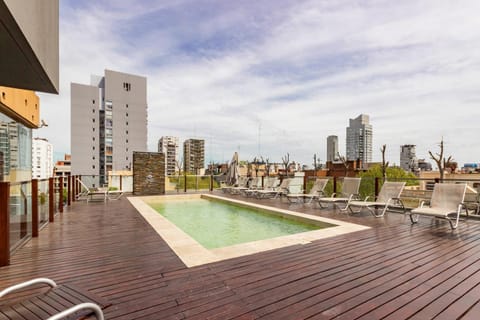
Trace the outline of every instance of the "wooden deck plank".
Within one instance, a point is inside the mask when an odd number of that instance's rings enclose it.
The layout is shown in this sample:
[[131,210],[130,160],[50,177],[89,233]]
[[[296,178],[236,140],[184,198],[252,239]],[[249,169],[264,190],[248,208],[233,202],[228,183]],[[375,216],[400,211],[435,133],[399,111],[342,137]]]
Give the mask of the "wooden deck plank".
[[[463,317],[467,319],[480,318],[480,277],[474,267],[480,259],[480,223],[473,220],[461,223],[457,231],[451,232],[448,224],[431,222],[423,218],[419,225],[411,226],[408,217],[393,213],[379,219],[366,212],[356,215],[347,215],[335,209],[320,209],[305,205],[291,205],[278,200],[262,200],[233,196],[234,198],[330,218],[368,225],[372,229],[334,237],[191,268],[187,268],[168,246],[124,198],[106,203],[88,203],[76,202],[40,233],[40,237],[32,240],[12,256],[12,265],[0,268],[0,288],[36,277],[49,277],[60,283],[66,283],[79,286],[113,303],[104,311],[107,319],[282,319],[325,318],[354,319],[358,318],[373,319],[390,316],[396,319],[404,319],[408,317],[448,319]],[[64,308],[69,301],[60,304],[40,302],[34,304],[32,308]]]

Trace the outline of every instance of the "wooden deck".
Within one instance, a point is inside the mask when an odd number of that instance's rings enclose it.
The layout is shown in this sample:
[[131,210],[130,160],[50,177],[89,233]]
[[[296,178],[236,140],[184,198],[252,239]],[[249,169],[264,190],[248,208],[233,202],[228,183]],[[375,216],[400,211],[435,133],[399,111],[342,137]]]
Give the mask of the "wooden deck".
[[53,223],[40,232],[40,237],[31,241],[13,255],[10,266],[0,268],[0,288],[36,277],[49,277],[60,283],[76,285],[108,300],[112,305],[105,310],[106,319],[363,319],[480,319],[480,222],[471,220],[461,224],[458,231],[451,232],[447,223],[433,223],[426,219],[414,226],[401,214],[389,213],[385,218],[375,218],[367,213],[350,217],[335,210],[315,209],[300,205],[289,205],[276,200],[256,200],[262,203],[368,225],[371,229],[350,234],[187,269],[166,244],[132,207],[126,198],[105,203],[75,203]]

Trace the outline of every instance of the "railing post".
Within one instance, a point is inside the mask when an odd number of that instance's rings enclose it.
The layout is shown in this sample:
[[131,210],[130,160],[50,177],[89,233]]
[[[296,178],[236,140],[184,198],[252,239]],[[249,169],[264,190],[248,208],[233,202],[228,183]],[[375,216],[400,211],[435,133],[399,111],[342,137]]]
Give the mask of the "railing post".
[[303,178],[303,193],[306,194],[307,182],[307,175],[304,175]]
[[33,179],[32,182],[32,237],[38,237],[39,231],[39,222],[38,201],[38,179]]
[[60,213],[63,213],[63,177],[60,177],[59,180],[59,200],[58,209]]
[[55,193],[54,192],[54,178],[50,177],[48,182],[49,184],[49,222],[52,223],[54,222],[54,214],[55,210],[54,205],[55,201],[54,200]]
[[376,199],[379,193],[379,180],[381,180],[377,177],[375,177],[375,191],[373,192],[375,192],[374,196],[375,194],[375,199]]
[[266,176],[262,176],[261,179],[261,186],[263,190],[265,186],[264,185],[264,177]]
[[9,210],[10,202],[10,182],[0,182],[0,266],[6,266],[10,264],[10,214]]
[[186,194],[187,190],[187,176],[185,173],[184,178],[184,191]]
[[210,175],[210,192],[213,192],[213,181],[214,183],[213,175]]
[[72,178],[71,180],[72,176],[70,175],[68,176],[67,177],[67,206],[70,206],[71,204],[71,194],[72,182],[71,184]]
[[337,178],[335,175],[333,178],[333,192],[336,196],[337,192]]
[[81,177],[78,175],[75,176],[76,190],[77,192],[76,196],[81,193],[81,186],[79,181]]
[[75,176],[76,175],[72,176],[72,202],[75,202],[76,200],[76,181]]
[[123,190],[122,181],[122,176],[121,174],[119,178],[120,180],[119,185],[119,189],[122,190]]

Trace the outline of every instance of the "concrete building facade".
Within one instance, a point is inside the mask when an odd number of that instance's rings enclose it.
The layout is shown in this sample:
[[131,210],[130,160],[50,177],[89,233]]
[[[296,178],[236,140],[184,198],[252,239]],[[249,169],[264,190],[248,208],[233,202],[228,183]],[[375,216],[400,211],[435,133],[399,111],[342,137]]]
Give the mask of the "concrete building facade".
[[415,145],[403,145],[401,146],[400,147],[400,167],[406,171],[410,172],[414,172],[418,169],[419,165],[418,164],[418,160],[416,156],[416,152]]
[[185,172],[195,174],[199,174],[200,170],[204,169],[205,157],[205,141],[201,139],[189,139],[184,141],[183,149],[184,157],[184,168]]
[[349,127],[346,128],[346,154],[347,160],[353,161],[360,160],[363,166],[372,161],[373,130],[372,126],[369,122],[369,116],[364,114],[360,114],[357,118],[349,120]]
[[168,176],[175,175],[178,171],[177,162],[179,159],[179,138],[171,136],[163,136],[159,139],[158,146],[158,152],[165,154],[165,174]]
[[326,161],[329,162],[327,161],[333,162],[337,160],[338,158],[339,151],[338,146],[338,136],[334,135],[331,135],[327,137],[327,157]]
[[106,184],[109,171],[132,170],[132,151],[146,152],[147,148],[147,90],[145,77],[108,70],[105,70],[105,76],[92,76],[90,85],[71,83],[71,147],[72,175],[84,175],[97,176],[99,185]]
[[32,141],[32,179],[45,179],[49,178],[53,176],[53,144],[49,143],[47,139],[41,138],[34,138]]
[[14,0],[0,0],[0,86],[6,86],[16,88],[53,93],[58,93],[59,85],[59,0],[26,1]]

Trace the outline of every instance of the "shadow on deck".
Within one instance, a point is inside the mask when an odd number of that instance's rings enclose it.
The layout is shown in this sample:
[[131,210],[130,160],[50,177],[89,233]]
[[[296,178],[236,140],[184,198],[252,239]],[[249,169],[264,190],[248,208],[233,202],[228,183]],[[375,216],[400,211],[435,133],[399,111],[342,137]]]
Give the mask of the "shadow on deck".
[[417,225],[411,227],[409,219],[401,214],[389,213],[383,218],[375,218],[367,212],[352,217],[335,210],[320,209],[301,205],[293,205],[277,200],[250,200],[269,205],[371,226],[371,229],[321,240],[191,268],[186,268],[178,257],[130,204],[126,198],[105,203],[74,203],[70,209],[41,231],[40,237],[29,242],[12,257],[10,266],[0,268],[0,288],[36,277],[49,277],[57,282],[81,286],[111,302],[112,306],[105,310],[106,319],[259,319],[304,319],[308,318],[329,319],[428,319],[478,319],[480,315],[480,222],[471,220],[462,223],[457,231],[451,232],[448,224],[424,219]]

